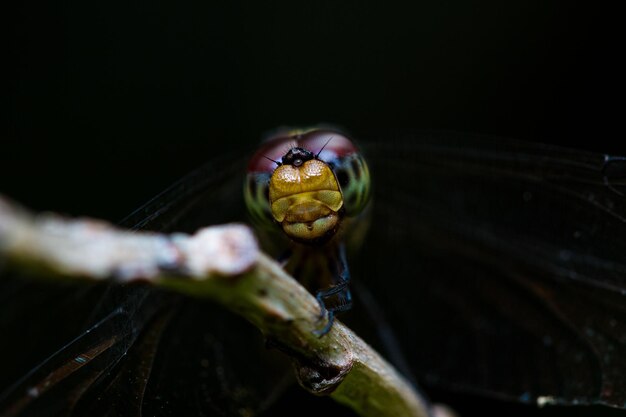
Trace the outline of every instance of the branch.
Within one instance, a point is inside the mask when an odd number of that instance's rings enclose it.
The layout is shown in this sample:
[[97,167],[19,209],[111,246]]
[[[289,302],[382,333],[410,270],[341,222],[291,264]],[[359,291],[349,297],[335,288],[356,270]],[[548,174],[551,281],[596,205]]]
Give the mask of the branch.
[[317,395],[327,395],[352,408],[361,416],[429,416],[429,406],[399,373],[367,344],[340,322],[336,322],[328,334],[318,339],[312,331],[319,328],[320,308],[315,298],[275,262],[260,251],[252,232],[244,225],[234,224],[204,228],[193,235],[122,231],[104,222],[85,219],[68,220],[53,214],[33,215],[0,197],[0,256],[23,268],[35,268],[49,277],[84,278],[95,280],[111,279],[121,281],[147,280],[154,284],[197,297],[206,297],[239,314],[254,324],[284,352],[292,358],[298,380],[303,387]]

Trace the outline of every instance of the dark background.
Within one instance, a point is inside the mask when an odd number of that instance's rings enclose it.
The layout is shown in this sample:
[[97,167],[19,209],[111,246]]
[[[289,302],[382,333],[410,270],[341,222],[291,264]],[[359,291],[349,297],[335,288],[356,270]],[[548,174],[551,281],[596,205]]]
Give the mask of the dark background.
[[371,6],[359,1],[313,2],[164,2],[135,0],[121,3],[67,1],[36,5],[26,1],[4,14],[9,34],[4,63],[2,131],[0,135],[0,192],[34,208],[118,220],[209,157],[228,148],[257,142],[264,132],[281,125],[303,125],[327,122],[341,125],[356,133],[402,127],[483,133],[615,153],[625,150],[618,82],[623,74],[617,64],[624,51],[617,25],[609,23],[618,11],[563,1],[432,1]]
[[323,2],[159,2],[155,1],[103,2],[50,2],[39,6],[26,1],[4,15],[9,30],[3,98],[8,111],[3,111],[0,156],[0,191],[36,209],[50,209],[117,220],[203,161],[236,142],[255,143],[264,132],[280,125],[303,125],[324,122],[339,124],[356,133],[387,127],[408,127],[482,133],[589,148],[600,151],[620,151],[612,141],[623,142],[616,81],[621,77],[617,64],[623,49],[616,27],[608,22],[617,11],[566,2],[521,0],[504,2],[432,1],[371,6],[359,1]]

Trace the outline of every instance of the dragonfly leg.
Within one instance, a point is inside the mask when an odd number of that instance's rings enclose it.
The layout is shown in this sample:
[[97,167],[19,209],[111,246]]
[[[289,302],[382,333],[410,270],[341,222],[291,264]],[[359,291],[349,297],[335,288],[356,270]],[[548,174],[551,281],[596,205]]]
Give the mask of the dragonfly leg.
[[331,310],[323,310],[326,312],[327,316],[327,322],[325,326],[322,329],[318,330],[314,330],[313,333],[319,337],[321,337],[328,333],[332,327],[334,323],[334,312]]
[[[350,280],[350,276],[345,254],[345,248],[342,243],[339,247],[339,256],[338,269],[336,277],[338,283],[332,287],[317,291],[316,298],[320,306],[320,320],[327,316],[327,322],[323,329],[314,331],[314,333],[321,337],[330,331],[334,322],[334,317],[336,313],[350,310],[352,306],[352,296],[348,284]],[[336,295],[339,301],[334,305],[327,306],[325,300]]]
[[[321,337],[330,331],[334,322],[335,313],[347,311],[351,309],[352,305],[352,298],[350,290],[348,287],[347,282],[344,282],[335,286],[325,290],[318,291],[316,295],[321,311],[320,319],[327,318],[327,322],[323,329],[314,331],[315,334]],[[324,300],[338,294],[340,294],[338,304],[328,307]]]

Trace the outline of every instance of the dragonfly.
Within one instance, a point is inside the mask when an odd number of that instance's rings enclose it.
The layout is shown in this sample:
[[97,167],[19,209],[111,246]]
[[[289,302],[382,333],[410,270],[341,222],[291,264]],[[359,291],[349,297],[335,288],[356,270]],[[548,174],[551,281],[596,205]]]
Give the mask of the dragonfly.
[[[322,317],[327,316],[327,324],[316,332],[320,337],[327,333],[333,325],[335,313],[349,310],[352,305],[352,296],[348,286],[350,278],[346,252],[346,241],[350,239],[355,247],[360,245],[353,236],[362,235],[367,223],[366,217],[369,213],[370,178],[366,161],[353,143],[345,136],[336,131],[313,128],[310,129],[280,130],[269,137],[250,161],[244,191],[245,201],[257,229],[268,232],[263,242],[288,239],[291,243],[286,251],[280,256],[288,270],[300,281],[316,287],[315,294],[322,310]],[[336,299],[335,303],[329,302],[332,298]]]
[[[353,308],[341,318],[429,393],[451,393],[532,405],[568,406],[602,405],[593,415],[618,413],[626,407],[626,246],[626,158],[494,137],[446,132],[394,132],[355,139],[370,174],[372,199],[364,198],[362,225],[352,233],[360,248],[345,255],[355,293]],[[141,284],[118,286],[106,284],[45,283],[9,272],[2,283],[2,335],[2,366],[0,411],[5,415],[290,415],[294,414],[291,367],[249,324],[212,304]],[[121,224],[134,229],[192,232],[203,226],[248,219],[245,190],[266,193],[256,178],[250,187],[250,153],[236,149],[230,154],[218,155],[127,217]],[[279,258],[285,249],[266,235],[263,226],[276,228],[276,218],[270,213],[259,226],[259,241]],[[324,159],[323,143],[350,136],[324,127],[312,152]],[[270,166],[290,150],[283,148],[276,155],[261,145]],[[266,210],[266,199],[252,201],[252,217]],[[315,397],[307,411],[333,407]],[[334,244],[335,263],[342,263]]]

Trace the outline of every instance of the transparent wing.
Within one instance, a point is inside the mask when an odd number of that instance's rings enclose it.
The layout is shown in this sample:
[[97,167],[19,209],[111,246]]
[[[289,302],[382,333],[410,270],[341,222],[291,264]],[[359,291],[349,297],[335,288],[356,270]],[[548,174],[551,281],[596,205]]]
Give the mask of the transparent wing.
[[[355,279],[363,280],[379,302],[421,384],[527,402],[551,402],[565,404],[605,404],[623,408],[626,401],[626,236],[626,200],[607,176],[604,155],[500,139],[436,133],[420,133],[366,143],[374,183],[375,201],[373,224],[361,254],[363,261],[354,261]],[[610,171],[623,172],[616,157]]]
[[215,224],[237,221],[245,221],[245,206],[242,193],[245,175],[246,165],[251,152],[237,151],[231,154],[215,156],[211,161],[187,175],[128,216],[119,223],[123,226],[134,229],[145,229],[166,232],[187,232],[192,233],[203,227]]
[[[607,168],[605,156],[533,144],[446,133],[403,135],[376,137],[363,142],[374,182],[374,219],[360,256],[350,261],[353,279],[363,282],[387,320],[368,320],[357,297],[350,324],[359,327],[359,322],[389,324],[399,342],[392,357],[403,351],[410,371],[429,386],[530,402],[540,399],[566,404],[603,403],[622,407],[624,400],[624,353],[626,328],[622,295],[624,283],[624,199],[620,183],[606,180],[626,172],[617,157]],[[122,350],[127,359],[102,375],[72,410],[93,410],[102,397],[120,415],[156,414],[234,415],[243,410],[253,413],[274,401],[286,364],[265,349],[260,335],[246,323],[212,305],[183,297],[173,301],[157,290],[158,309],[132,333],[130,348]],[[205,225],[245,219],[241,193],[246,157],[235,153],[192,174],[125,219],[125,226],[166,231],[193,231]],[[117,305],[138,306],[131,296]],[[373,336],[369,340],[381,348],[390,347]],[[142,394],[134,397],[121,394],[129,392]]]
[[[247,322],[210,303],[179,296],[145,286],[100,286],[52,285],[7,276],[3,281],[7,302],[3,307],[3,334],[11,336],[12,343],[1,348],[3,363],[3,393],[0,402],[1,415],[72,416],[213,415],[252,415],[268,407],[290,381],[287,362],[276,352],[268,350],[260,333]],[[128,217],[123,223],[129,227],[168,231],[193,231],[212,224],[244,220],[241,192],[245,170],[245,157],[222,156],[186,177]],[[23,345],[38,346],[37,356],[23,353]],[[54,337],[39,336],[40,328]],[[87,298],[84,293],[92,292],[94,296]]]
[[3,365],[2,393],[0,397],[0,415],[35,415],[39,416],[70,415],[85,395],[94,390],[124,361],[127,353],[140,336],[140,329],[144,329],[163,305],[154,301],[153,294],[140,286],[108,287],[102,285],[86,286],[64,283],[56,285],[35,281],[30,277],[15,277],[6,273],[1,277],[3,294],[9,289],[10,297],[3,304],[3,319],[0,324],[4,342],[1,348]]

